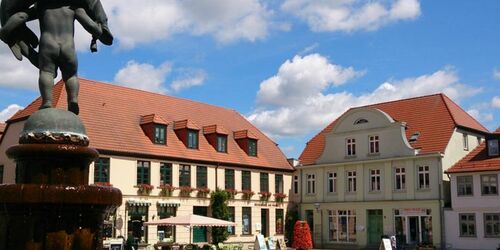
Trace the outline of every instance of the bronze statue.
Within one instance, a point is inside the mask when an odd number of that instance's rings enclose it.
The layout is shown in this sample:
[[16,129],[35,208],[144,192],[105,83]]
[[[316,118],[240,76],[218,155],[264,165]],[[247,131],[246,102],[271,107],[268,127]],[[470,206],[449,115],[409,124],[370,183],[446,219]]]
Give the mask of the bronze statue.
[[[65,83],[68,99],[68,110],[76,114],[79,114],[78,97],[79,82],[77,76],[77,60],[74,42],[74,21],[77,20],[93,37],[90,47],[92,52],[97,51],[96,41],[99,39],[103,44],[112,45],[113,37],[108,28],[106,15],[102,6],[100,0],[2,0],[0,7],[0,19],[2,26],[0,30],[0,39],[9,45],[15,57],[19,60],[25,57],[35,66],[39,68],[39,87],[42,99],[41,109],[52,107],[52,90],[57,69],[61,70],[63,79]],[[40,22],[40,39],[27,27],[26,23],[36,19]],[[38,52],[34,49],[39,46]]]

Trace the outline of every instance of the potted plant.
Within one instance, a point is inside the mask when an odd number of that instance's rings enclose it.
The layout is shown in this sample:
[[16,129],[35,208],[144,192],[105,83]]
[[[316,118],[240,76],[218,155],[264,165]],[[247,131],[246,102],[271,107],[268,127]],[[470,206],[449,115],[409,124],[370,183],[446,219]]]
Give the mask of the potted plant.
[[225,189],[225,192],[227,192],[229,196],[229,198],[234,199],[235,195],[238,193],[235,189],[229,188],[230,189]]
[[263,201],[268,201],[270,197],[272,194],[271,192],[261,191],[263,192],[259,192],[260,198]]
[[188,186],[181,186],[182,187],[179,187],[181,197],[182,196],[186,196],[184,197],[190,196],[191,193],[194,189],[192,187]]
[[138,190],[138,194],[141,195],[149,195],[151,191],[154,187],[152,185],[148,184],[144,184],[146,183],[142,184],[139,184],[135,186]]
[[279,202],[283,202],[284,200],[287,196],[286,194],[282,193],[275,193],[274,196],[276,201]]
[[294,237],[292,247],[298,250],[303,250],[312,249],[313,246],[310,228],[307,222],[305,221],[298,221],[295,223],[294,230]]
[[198,197],[208,197],[206,196],[210,193],[210,189],[206,187],[202,187],[195,189],[198,191],[197,194]]
[[99,186],[108,187],[112,187],[113,185],[111,183],[107,182],[95,182],[94,185]]
[[162,196],[168,196],[168,197],[172,196],[173,192],[176,188],[169,184],[162,184],[157,188],[161,189],[160,194]]
[[243,196],[242,195],[243,199],[248,200],[252,199],[251,198],[255,193],[253,191],[249,190],[243,190],[240,192],[244,195]]

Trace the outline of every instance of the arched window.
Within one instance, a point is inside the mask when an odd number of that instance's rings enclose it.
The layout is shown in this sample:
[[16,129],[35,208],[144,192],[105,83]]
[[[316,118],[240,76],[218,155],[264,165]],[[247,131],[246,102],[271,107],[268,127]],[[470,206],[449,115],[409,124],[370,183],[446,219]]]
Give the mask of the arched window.
[[354,123],[354,125],[362,124],[367,123],[368,123],[368,120],[363,118],[361,118],[357,119]]

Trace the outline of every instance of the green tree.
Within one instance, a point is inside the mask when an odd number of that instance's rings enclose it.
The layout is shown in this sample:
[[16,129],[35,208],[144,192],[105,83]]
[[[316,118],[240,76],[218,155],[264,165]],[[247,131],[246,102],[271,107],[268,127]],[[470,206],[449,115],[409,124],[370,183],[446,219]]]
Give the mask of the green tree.
[[285,236],[288,240],[288,245],[291,246],[293,242],[294,234],[294,226],[296,222],[298,219],[298,210],[297,205],[292,205],[290,209],[287,212],[285,222]]
[[[230,216],[228,207],[227,202],[229,198],[229,194],[225,191],[221,190],[218,188],[211,193],[211,209],[213,218],[225,220],[229,220]],[[229,234],[226,227],[213,227],[212,230],[212,243],[217,244],[223,242],[227,239]]]

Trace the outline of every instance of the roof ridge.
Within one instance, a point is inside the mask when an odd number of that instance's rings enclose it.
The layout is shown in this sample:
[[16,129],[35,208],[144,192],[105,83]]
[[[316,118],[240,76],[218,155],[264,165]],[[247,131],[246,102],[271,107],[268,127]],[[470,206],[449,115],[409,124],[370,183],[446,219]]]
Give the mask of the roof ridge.
[[373,103],[360,106],[353,107],[351,108],[356,108],[369,107],[375,105],[386,104],[396,102],[406,101],[411,100],[425,98],[433,96],[442,95],[441,91],[437,93],[429,94],[420,96],[416,96],[402,99],[399,99],[387,101]]
[[119,85],[121,84],[105,81],[98,81],[85,78],[79,77],[80,80],[84,80],[92,83],[108,85],[113,87],[142,92],[149,94],[158,95],[158,96],[167,97],[175,99],[189,102],[199,104],[206,106],[211,106],[216,108],[223,109],[229,111],[234,111],[234,109],[232,109],[225,107],[219,106],[212,104],[201,102],[202,101],[191,100],[187,98],[181,97],[176,96],[167,94],[163,94],[140,89],[127,86]]
[[467,116],[472,119],[481,127],[488,132],[490,132],[489,129],[488,129],[485,127],[472,116],[459,105],[446,95],[442,93],[440,95],[444,103],[447,110],[456,126],[464,126],[457,122],[456,118],[448,105],[448,101],[450,102]]

